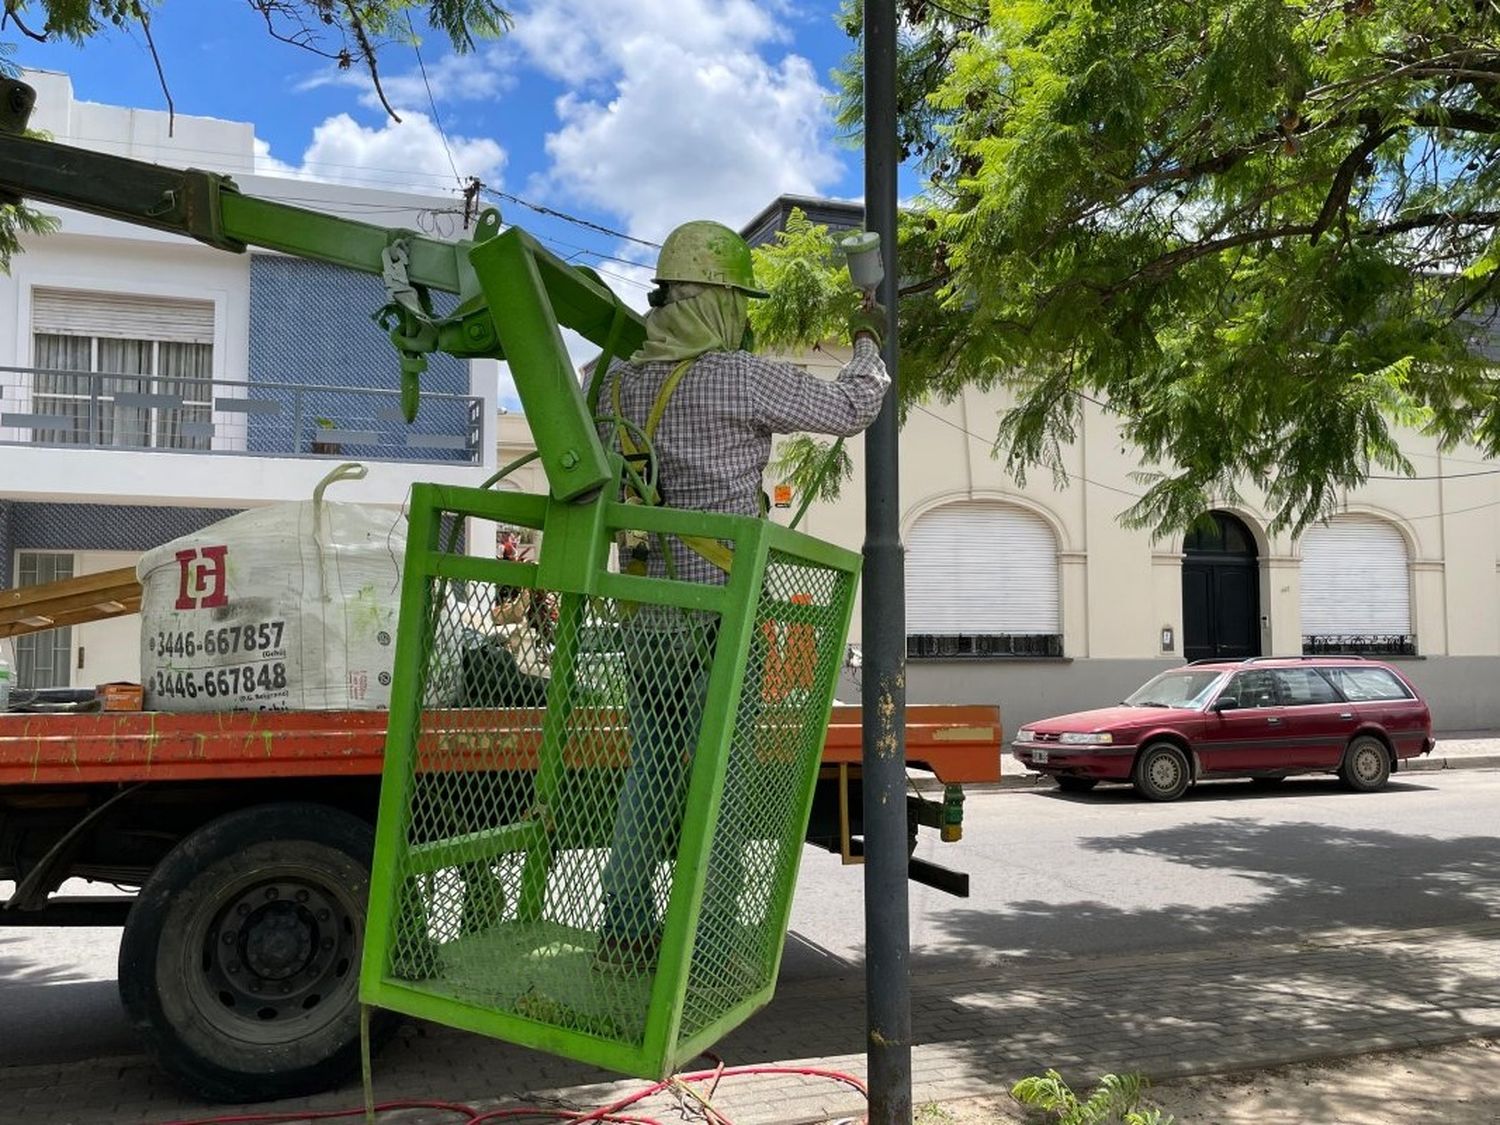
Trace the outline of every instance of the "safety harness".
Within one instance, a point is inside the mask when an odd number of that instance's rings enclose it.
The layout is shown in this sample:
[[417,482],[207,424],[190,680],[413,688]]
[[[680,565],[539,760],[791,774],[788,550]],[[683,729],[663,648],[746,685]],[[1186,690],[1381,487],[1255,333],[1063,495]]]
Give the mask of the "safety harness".
[[[646,461],[653,455],[648,451],[671,397],[697,357],[689,357],[676,364],[656,395],[644,425],[639,431],[644,437],[648,449],[643,449],[632,436],[631,427],[625,422],[621,402],[621,375],[617,370],[611,390],[612,406],[617,434],[623,455],[630,461]],[[728,575],[732,567],[733,550],[718,540],[701,536],[676,535],[677,539],[696,555]],[[649,554],[649,536],[641,531],[625,531],[623,535],[626,574],[641,575],[646,573]],[[625,502],[652,505],[662,503],[661,487],[645,486],[646,496],[630,482],[625,485]],[[669,568],[671,555],[664,553]]]

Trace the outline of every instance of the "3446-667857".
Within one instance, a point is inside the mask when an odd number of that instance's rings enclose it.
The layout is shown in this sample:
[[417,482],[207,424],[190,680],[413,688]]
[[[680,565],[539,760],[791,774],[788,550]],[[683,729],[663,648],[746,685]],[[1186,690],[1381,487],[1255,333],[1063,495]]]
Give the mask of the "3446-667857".
[[264,654],[278,652],[282,649],[286,622],[279,620],[263,622],[231,625],[197,631],[159,631],[147,640],[149,650],[158,655],[188,657],[200,655],[217,656],[238,654]]

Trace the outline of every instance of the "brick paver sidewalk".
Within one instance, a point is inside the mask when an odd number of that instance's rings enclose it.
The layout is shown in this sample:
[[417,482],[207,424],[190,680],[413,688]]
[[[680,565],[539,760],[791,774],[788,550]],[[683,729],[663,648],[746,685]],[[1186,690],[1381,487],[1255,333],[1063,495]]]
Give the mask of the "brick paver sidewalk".
[[[1154,1077],[1270,1065],[1393,1047],[1455,1041],[1500,1030],[1500,920],[1466,925],[1389,931],[1341,930],[1282,944],[1247,944],[1188,952],[984,965],[924,974],[913,983],[915,1096],[918,1102],[1003,1091],[1020,1075],[1054,1066],[1077,1078],[1113,1069],[1140,1070]],[[487,1108],[515,1104],[601,1105],[642,1084],[614,1081],[593,1069],[430,1025],[411,1026],[375,1059],[376,1097],[456,1100]],[[68,1122],[162,1122],[213,1113],[181,1096],[142,1058],[123,1058],[62,1066],[0,1068],[0,1121],[44,1125]],[[797,1060],[863,1075],[863,976],[856,973],[785,988],[770,1007],[723,1042],[720,1053],[733,1065]],[[860,1096],[826,1081],[766,1076],[725,1081],[713,1101],[737,1125],[825,1120],[860,1114]],[[282,1112],[357,1106],[361,1095],[352,1087],[303,1101],[264,1107]],[[659,1097],[639,1110],[664,1120],[676,1120],[673,1099]],[[386,1117],[385,1122],[454,1121],[452,1117],[409,1113]]]

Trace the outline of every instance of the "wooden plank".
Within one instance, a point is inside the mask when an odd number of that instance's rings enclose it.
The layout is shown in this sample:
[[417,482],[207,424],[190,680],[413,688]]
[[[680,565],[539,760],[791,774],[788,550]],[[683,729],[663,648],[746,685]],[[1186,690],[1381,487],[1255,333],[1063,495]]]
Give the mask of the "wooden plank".
[[0,591],[0,637],[20,636],[49,629],[115,617],[139,611],[142,594],[133,566],[47,583],[21,587]]

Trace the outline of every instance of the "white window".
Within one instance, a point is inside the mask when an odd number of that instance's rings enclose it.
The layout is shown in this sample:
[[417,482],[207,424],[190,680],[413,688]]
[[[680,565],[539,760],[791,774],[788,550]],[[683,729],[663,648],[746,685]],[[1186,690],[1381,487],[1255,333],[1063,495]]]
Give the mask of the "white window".
[[912,657],[1062,656],[1057,543],[1051,528],[1044,519],[1022,508],[995,502],[958,502],[937,507],[918,518],[907,538],[907,617],[908,655]]
[[1415,654],[1416,644],[1411,616],[1408,549],[1401,533],[1388,522],[1372,516],[1347,515],[1307,529],[1302,539],[1301,616],[1304,652],[1315,653]]
[[[16,687],[32,689],[69,686],[72,643],[72,627],[62,627],[19,636],[14,641],[16,661]],[[70,553],[22,551],[17,554],[17,581],[19,586],[39,585],[74,577],[74,556]]]
[[167,449],[210,449],[213,443],[213,357],[214,307],[212,302],[139,297],[131,295],[39,288],[33,291],[32,324],[35,372],[32,393],[32,436],[36,442]]

